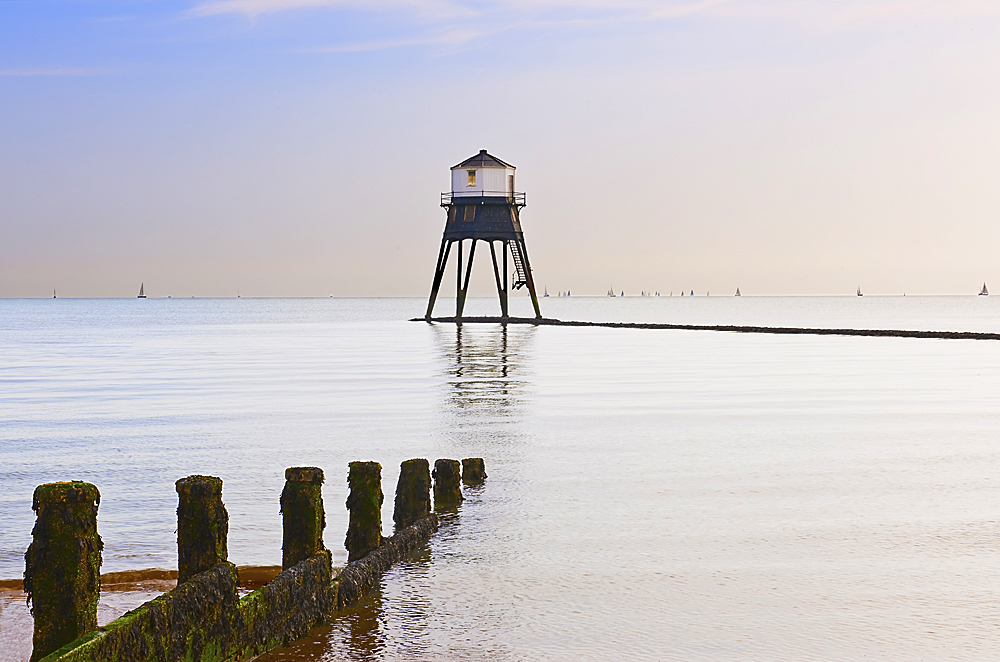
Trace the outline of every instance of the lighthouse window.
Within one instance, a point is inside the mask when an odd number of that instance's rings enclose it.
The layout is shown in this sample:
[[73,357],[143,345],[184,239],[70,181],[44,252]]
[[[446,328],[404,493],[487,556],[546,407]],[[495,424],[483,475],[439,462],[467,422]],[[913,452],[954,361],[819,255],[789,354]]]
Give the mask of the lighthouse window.
[[476,170],[468,170],[468,186],[476,186]]

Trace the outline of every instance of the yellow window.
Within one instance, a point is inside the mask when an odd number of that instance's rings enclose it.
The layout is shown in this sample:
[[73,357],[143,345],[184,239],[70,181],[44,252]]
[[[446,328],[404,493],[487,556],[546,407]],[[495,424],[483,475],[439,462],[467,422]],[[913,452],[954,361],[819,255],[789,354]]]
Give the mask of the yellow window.
[[468,170],[468,186],[476,186],[476,170]]

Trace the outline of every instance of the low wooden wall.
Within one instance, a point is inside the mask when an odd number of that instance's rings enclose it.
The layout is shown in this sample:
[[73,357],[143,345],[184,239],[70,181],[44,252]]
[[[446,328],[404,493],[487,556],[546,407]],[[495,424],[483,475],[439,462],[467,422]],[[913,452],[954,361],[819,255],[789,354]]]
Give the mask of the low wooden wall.
[[273,580],[242,598],[237,597],[238,576],[236,567],[228,561],[196,575],[176,588],[125,614],[108,625],[86,635],[43,658],[43,662],[232,662],[248,659],[303,636],[314,626],[333,617],[338,609],[349,607],[375,586],[383,573],[425,543],[438,527],[437,516],[431,514],[382,542],[380,546],[363,558],[341,569],[332,567],[330,550],[323,550],[277,575]]

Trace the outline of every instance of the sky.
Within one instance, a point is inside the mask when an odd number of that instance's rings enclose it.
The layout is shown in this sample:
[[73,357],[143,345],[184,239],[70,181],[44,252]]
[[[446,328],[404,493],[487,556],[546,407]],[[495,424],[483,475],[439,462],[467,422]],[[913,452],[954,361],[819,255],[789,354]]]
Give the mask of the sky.
[[[518,188],[528,195],[522,223],[538,287],[579,294],[645,290],[761,294],[914,294],[973,293],[1000,275],[1000,3],[975,0],[365,0],[0,0],[0,297],[133,297],[142,282],[149,296],[427,296],[445,218],[438,195],[449,188],[449,167],[484,149],[517,167]],[[494,287],[488,262],[476,263],[471,294],[490,295]],[[441,295],[454,295],[450,276]]]

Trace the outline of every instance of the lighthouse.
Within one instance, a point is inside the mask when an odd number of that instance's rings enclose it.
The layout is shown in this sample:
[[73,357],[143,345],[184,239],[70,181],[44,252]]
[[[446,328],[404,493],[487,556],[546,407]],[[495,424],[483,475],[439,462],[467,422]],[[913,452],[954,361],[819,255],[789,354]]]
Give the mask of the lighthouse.
[[[488,243],[498,292],[502,317],[508,317],[508,294],[510,286],[515,290],[527,286],[537,319],[541,317],[539,306],[519,216],[526,204],[524,193],[515,192],[515,167],[481,150],[478,154],[451,168],[451,192],[441,193],[441,206],[448,212],[425,318],[430,320],[450,254],[454,246],[457,253],[457,287],[456,318],[462,318],[474,258],[478,241]],[[467,260],[463,274],[463,259]]]

